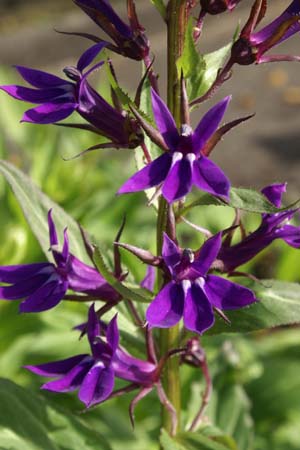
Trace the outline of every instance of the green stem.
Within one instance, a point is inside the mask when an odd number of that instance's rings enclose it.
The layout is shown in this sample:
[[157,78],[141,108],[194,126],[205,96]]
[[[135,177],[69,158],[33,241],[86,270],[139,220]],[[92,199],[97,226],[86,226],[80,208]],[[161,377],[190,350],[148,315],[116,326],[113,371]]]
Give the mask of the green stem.
[[[181,125],[180,120],[181,91],[180,82],[180,75],[177,70],[176,63],[182,52],[187,21],[187,4],[186,0],[170,0],[167,9],[168,41],[168,106],[174,117],[178,127]],[[162,380],[164,389],[167,397],[174,407],[177,414],[178,424],[180,424],[181,398],[179,356],[174,356],[167,361],[163,374]],[[175,348],[179,347],[179,325],[166,329],[162,329],[160,333],[160,352],[162,356]],[[168,204],[162,196],[160,199],[157,223],[157,254],[160,255],[162,250],[163,232],[168,232]],[[172,431],[172,418],[166,408],[162,407],[162,425],[171,435]],[[161,271],[159,271],[158,280],[158,286],[160,290],[163,286],[164,282]]]

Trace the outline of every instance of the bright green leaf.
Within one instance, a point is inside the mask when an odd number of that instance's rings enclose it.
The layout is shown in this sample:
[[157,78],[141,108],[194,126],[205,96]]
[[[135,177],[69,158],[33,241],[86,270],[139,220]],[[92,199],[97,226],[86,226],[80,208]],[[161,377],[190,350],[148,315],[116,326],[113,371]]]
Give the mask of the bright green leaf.
[[[142,288],[137,287],[131,288],[128,287],[123,283],[117,280],[109,270],[104,260],[103,256],[98,247],[96,247],[94,253],[94,261],[96,266],[101,274],[110,285],[125,299],[134,301],[139,302],[148,303],[152,300],[149,297],[149,291]],[[147,297],[144,296],[147,295]]]
[[256,296],[260,301],[248,307],[233,311],[224,311],[231,322],[231,325],[226,324],[222,319],[216,318],[216,323],[209,333],[214,334],[225,332],[227,333],[248,332],[285,325],[300,323],[300,284],[296,283],[281,282],[274,280],[261,280],[261,283],[248,282],[247,286],[255,292]]
[[177,435],[176,439],[179,443],[183,445],[184,449],[189,450],[228,450],[228,447],[218,442],[203,435],[198,432],[184,432]]
[[232,187],[230,191],[230,199],[229,203],[225,203],[225,201],[206,193],[200,196],[198,199],[187,205],[181,210],[180,214],[185,215],[188,211],[197,206],[206,205],[225,206],[229,206],[234,208],[257,213],[275,213],[279,211],[289,209],[294,207],[297,202],[292,204],[287,207],[279,209],[277,208],[265,198],[265,196],[259,192],[251,189],[237,188]]
[[177,67],[180,72],[182,70],[187,82],[187,86],[188,96],[190,101],[205,94],[211,86],[215,80],[219,69],[222,67],[225,60],[231,49],[232,43],[230,43],[218,50],[208,54],[204,55],[199,54],[199,52],[194,42],[193,35],[193,27],[194,25],[192,20],[190,20],[187,29],[183,53],[177,62]]
[[78,225],[75,220],[68,215],[64,210],[47,196],[32,182],[28,176],[7,161],[0,160],[0,173],[3,175],[13,191],[21,207],[25,217],[32,231],[40,244],[42,249],[49,260],[52,260],[52,255],[49,251],[49,236],[47,218],[48,210],[52,208],[53,212],[53,218],[56,225],[59,237],[62,241],[63,229],[68,226],[68,234],[71,248],[71,252],[83,261],[89,262]]
[[166,430],[162,429],[160,435],[160,443],[163,450],[189,450],[184,446],[183,446],[180,444],[166,432]]
[[42,396],[36,395],[29,391],[5,379],[0,379],[0,441],[2,448],[13,450],[94,450],[98,449],[105,450],[111,450],[110,446],[99,433],[89,428],[78,418],[70,414],[47,402]]

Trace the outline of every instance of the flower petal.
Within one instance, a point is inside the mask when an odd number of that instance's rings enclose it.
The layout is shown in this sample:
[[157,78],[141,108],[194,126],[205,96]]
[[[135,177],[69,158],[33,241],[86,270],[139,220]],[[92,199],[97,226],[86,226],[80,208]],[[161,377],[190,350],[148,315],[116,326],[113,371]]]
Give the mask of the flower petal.
[[106,334],[107,342],[110,346],[112,350],[113,355],[114,354],[119,344],[119,332],[117,324],[117,314],[116,314],[109,323],[107,329]]
[[163,101],[159,95],[152,89],[151,90],[152,104],[153,112],[156,124],[166,143],[170,150],[176,151],[176,147],[179,140],[179,134],[176,125],[175,121],[167,106]]
[[47,263],[37,263],[25,265],[0,266],[0,281],[6,283],[17,283],[32,277],[32,276],[36,275],[41,271],[49,267],[53,268],[53,264],[45,262]]
[[257,301],[257,300],[253,292],[249,289],[245,287],[218,276],[212,275],[208,275],[206,279],[205,287],[205,291],[209,300],[214,307],[221,309],[228,310],[241,308],[249,305]]
[[53,87],[55,88],[34,89],[21,86],[17,85],[5,85],[0,87],[1,89],[14,98],[19,100],[31,103],[45,103],[55,99],[58,97],[63,96],[70,93],[69,89],[66,91],[63,86],[60,88]]
[[181,259],[181,253],[180,248],[176,245],[174,241],[170,239],[168,235],[165,232],[163,235],[163,240],[162,255],[165,262],[172,275],[173,275],[174,271],[173,270],[180,261]]
[[195,154],[199,152],[204,145],[217,129],[223,117],[226,110],[231,99],[230,95],[219,102],[208,111],[203,117],[194,131],[192,138],[193,142],[193,149]]
[[192,185],[192,171],[194,155],[189,156],[176,160],[177,155],[183,155],[180,153],[175,153],[173,156],[173,162],[175,158],[175,162],[168,173],[162,188],[163,195],[169,203],[171,203],[183,197],[190,192]]
[[275,231],[275,237],[283,239],[287,244],[295,248],[300,248],[300,227],[298,227],[291,225],[287,224]]
[[275,206],[278,208],[282,207],[281,206],[282,196],[286,191],[286,187],[287,183],[284,183],[280,184],[275,184],[267,186],[261,190],[262,194]]
[[120,189],[119,188],[118,194],[122,194],[126,193],[135,192],[147,189],[156,186],[162,182],[165,178],[170,168],[172,161],[172,159],[169,153],[164,153],[152,162],[142,169],[136,173],[124,183]]
[[109,368],[104,367],[101,362],[96,362],[98,363],[94,364],[86,375],[81,386],[79,393],[79,399],[88,407],[101,402],[108,398],[112,391],[114,386],[114,372],[112,368],[108,367]]
[[33,274],[33,276],[24,280],[19,281],[11,286],[0,286],[0,298],[8,300],[14,300],[21,299],[30,295],[34,294],[34,292],[46,283],[51,276],[52,271],[54,273],[54,269],[49,263],[51,273],[46,273],[42,274],[38,273],[39,274]]
[[186,328],[197,333],[201,334],[212,326],[214,322],[214,316],[213,312],[212,307],[207,297],[204,292],[200,282],[196,281],[192,285],[188,292],[185,300],[184,313],[184,324]]
[[197,272],[200,276],[204,276],[207,273],[218,254],[222,244],[221,239],[222,235],[221,232],[208,239],[202,246],[194,261],[191,265],[191,269]]
[[26,111],[23,116],[22,122],[26,122],[40,124],[49,124],[58,122],[66,118],[72,114],[75,110],[77,106],[75,103],[46,103],[42,105],[32,109]]
[[77,69],[81,72],[88,66],[91,64],[91,63],[101,51],[107,44],[107,43],[103,41],[101,42],[96,44],[91,47],[82,54],[78,61],[77,65]]
[[154,267],[149,265],[146,270],[146,274],[144,278],[141,282],[140,284],[141,286],[142,287],[150,291],[153,291],[155,283],[156,273],[156,271]]
[[58,392],[67,392],[72,391],[78,388],[82,383],[85,376],[93,365],[95,361],[91,358],[87,358],[82,360],[79,364],[75,365],[65,376],[53,381],[48,382],[44,384],[41,388],[51,391]]
[[70,84],[70,82],[56,76],[43,71],[38,70],[17,65],[15,67],[25,81],[26,81],[33,86],[37,88],[42,88],[57,87],[66,84]]
[[183,315],[184,301],[185,294],[182,285],[171,281],[161,290],[149,306],[146,312],[146,319],[151,326],[155,326],[163,328],[167,328],[177,324]]
[[61,282],[61,280],[55,280],[48,282],[39,288],[30,296],[26,300],[21,303],[19,308],[20,312],[24,313],[39,312],[47,310],[52,308],[56,306],[63,298],[68,288],[68,282]]
[[228,179],[218,166],[206,157],[201,156],[201,158],[194,161],[193,170],[193,183],[200,189],[214,195],[222,197],[227,200],[229,200],[230,183]]
[[68,373],[75,366],[79,364],[86,358],[91,358],[86,353],[81,355],[77,355],[66,359],[53,362],[33,366],[29,364],[23,367],[38,375],[52,377]]

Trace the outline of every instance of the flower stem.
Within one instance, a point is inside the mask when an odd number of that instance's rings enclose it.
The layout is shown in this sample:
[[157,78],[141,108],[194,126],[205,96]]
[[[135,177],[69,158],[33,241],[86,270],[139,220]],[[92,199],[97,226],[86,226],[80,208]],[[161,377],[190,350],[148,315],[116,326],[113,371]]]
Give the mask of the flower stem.
[[[182,53],[187,22],[187,4],[186,0],[170,0],[168,4],[167,11],[168,41],[168,84],[167,88],[168,98],[168,106],[174,117],[178,127],[182,124],[180,122],[181,114],[181,74],[177,72],[176,62]],[[180,421],[181,399],[180,384],[179,361],[179,357],[175,356],[167,361],[163,372],[162,383],[169,405],[171,404],[175,411],[170,415],[170,408],[166,408],[166,403],[164,402],[162,412],[162,426],[172,435],[178,431]],[[161,256],[163,236],[163,232],[168,232],[168,218],[171,214],[168,210],[168,205],[164,198],[160,196],[157,224],[157,254]],[[161,356],[169,352],[173,349],[179,347],[179,325],[166,329],[162,329],[160,333],[160,352]],[[159,271],[158,280],[158,286],[160,290],[164,283],[163,277],[161,271]],[[174,422],[174,413],[178,419]]]

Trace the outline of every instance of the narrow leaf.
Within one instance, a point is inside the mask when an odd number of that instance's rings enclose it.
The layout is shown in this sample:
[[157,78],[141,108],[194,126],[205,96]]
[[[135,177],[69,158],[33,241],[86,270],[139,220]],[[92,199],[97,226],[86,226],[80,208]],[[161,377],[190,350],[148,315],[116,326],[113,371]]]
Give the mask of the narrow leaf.
[[166,11],[166,7],[163,0],[151,0],[151,2],[156,8],[159,12],[164,20],[166,20],[166,15],[167,15]]
[[227,206],[251,212],[260,213],[268,213],[270,214],[285,210],[294,208],[298,202],[298,200],[291,204],[286,207],[278,209],[272,204],[268,201],[264,195],[257,191],[251,189],[237,188],[232,187],[230,193],[230,199],[229,204],[222,200],[209,194],[202,194],[198,199],[187,205],[181,210],[180,214],[184,215],[191,209],[197,206],[204,205]]
[[[151,301],[151,297],[149,300],[149,292],[141,288],[137,289],[137,288],[132,289],[128,287],[123,283],[117,280],[114,276],[109,270],[104,260],[103,256],[98,247],[95,247],[94,254],[94,262],[96,266],[101,274],[105,279],[124,299],[145,303],[149,303]],[[148,295],[148,298],[144,296],[144,294]],[[140,294],[142,291],[143,295]]]
[[101,448],[101,450],[111,450],[110,446],[101,434],[89,428],[79,419],[63,410],[53,405],[44,398],[5,379],[0,379],[0,401],[1,405],[0,416],[0,446],[5,449],[22,450],[64,450],[68,449],[77,450],[93,450],[97,448]]
[[0,173],[3,175],[13,191],[27,221],[32,231],[40,244],[43,251],[48,259],[52,262],[52,255],[49,251],[49,238],[47,216],[48,210],[52,208],[53,212],[53,218],[56,225],[60,242],[62,242],[63,231],[66,226],[68,229],[68,234],[71,248],[71,252],[83,261],[89,263],[89,259],[86,253],[84,245],[78,225],[75,220],[71,217],[57,204],[42,192],[31,180],[27,175],[10,163],[6,161],[0,160]]
[[214,326],[209,332],[209,334],[228,333],[238,333],[249,332],[286,325],[291,325],[300,323],[300,284],[296,283],[281,282],[274,280],[261,280],[261,283],[249,282],[246,286],[254,291],[259,301],[251,306],[235,311],[226,311],[226,315],[231,320],[231,325],[225,324],[221,319],[217,318]]

